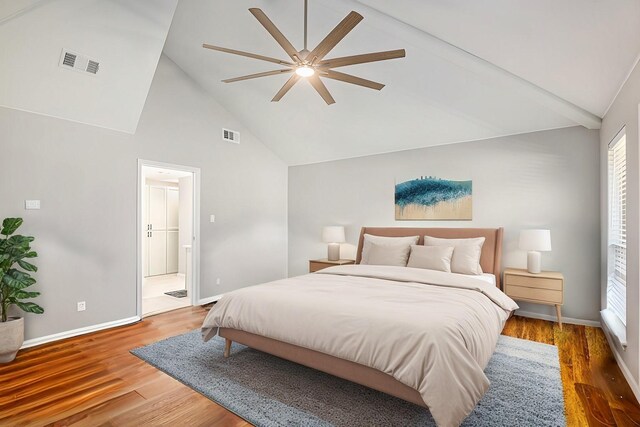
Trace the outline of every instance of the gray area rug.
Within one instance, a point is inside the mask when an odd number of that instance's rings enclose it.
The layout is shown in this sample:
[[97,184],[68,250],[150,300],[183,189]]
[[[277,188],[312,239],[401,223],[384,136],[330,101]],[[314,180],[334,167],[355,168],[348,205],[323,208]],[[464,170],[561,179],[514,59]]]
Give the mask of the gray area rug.
[[[418,406],[350,382],[234,343],[231,358],[223,359],[224,340],[218,336],[204,344],[198,329],[191,332],[136,349],[132,353],[193,389],[257,426],[436,426],[429,411]],[[501,336],[496,351],[485,371],[491,382],[490,388],[462,426],[565,426],[564,403],[557,350],[554,346]]]
[[187,291],[188,290],[184,289],[182,290],[181,290],[165,292],[166,295],[178,298],[183,298],[187,297]]

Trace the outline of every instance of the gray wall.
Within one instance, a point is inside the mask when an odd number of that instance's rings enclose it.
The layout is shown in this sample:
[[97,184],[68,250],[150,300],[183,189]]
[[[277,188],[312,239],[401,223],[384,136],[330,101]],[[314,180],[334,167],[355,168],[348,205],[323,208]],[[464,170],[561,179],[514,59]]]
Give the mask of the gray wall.
[[[543,253],[543,268],[562,271],[566,279],[564,314],[568,317],[597,321],[600,304],[600,274],[599,141],[598,132],[574,127],[564,129],[372,156],[294,167],[289,167],[289,276],[306,273],[309,258],[326,257],[326,245],[321,242],[321,230],[324,225],[342,224],[346,226],[347,241],[355,246],[361,226],[505,227],[503,267],[526,267],[526,253],[517,249],[519,230],[526,228],[551,228],[553,252]],[[473,221],[394,221],[394,183],[421,175],[434,175],[447,179],[473,179]],[[552,307],[522,303],[523,310],[548,315],[555,315]],[[345,253],[353,252],[353,248],[345,247]]]
[[608,215],[607,202],[608,198],[607,179],[607,155],[608,145],[622,127],[626,125],[627,185],[626,213],[627,225],[627,336],[628,346],[625,352],[613,340],[616,350],[633,377],[630,381],[637,395],[640,399],[640,315],[639,311],[640,291],[640,272],[638,260],[640,259],[640,190],[639,181],[640,152],[638,146],[640,139],[638,120],[640,97],[640,66],[636,66],[604,118],[600,132],[601,162],[602,242],[601,262],[602,308],[606,308],[607,266],[607,225]]
[[[0,108],[0,143],[2,162],[0,169],[0,217],[19,216],[26,218],[21,233],[37,236],[33,247],[39,252],[36,289],[43,292],[37,301],[47,310],[43,316],[26,315],[26,339],[136,316],[136,187],[138,158],[191,166],[201,168],[201,298],[212,296],[233,289],[286,276],[287,200],[287,167],[181,71],[173,62],[162,56],[136,134],[132,135],[13,110]],[[221,141],[221,126],[241,131],[241,145]],[[42,210],[24,211],[24,199],[42,199]],[[88,304],[85,312],[76,312],[76,302],[84,300]],[[209,214],[216,214],[216,223],[208,223]],[[216,278],[221,278],[221,285],[216,285]]]

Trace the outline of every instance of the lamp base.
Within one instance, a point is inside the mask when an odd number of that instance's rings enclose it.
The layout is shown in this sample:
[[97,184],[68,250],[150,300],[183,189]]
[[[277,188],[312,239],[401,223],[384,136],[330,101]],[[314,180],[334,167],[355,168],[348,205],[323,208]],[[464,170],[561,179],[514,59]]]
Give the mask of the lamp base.
[[527,268],[528,272],[536,274],[541,272],[541,253],[537,251],[529,251],[527,257]]
[[328,246],[328,260],[331,261],[338,261],[340,258],[340,244],[338,243],[329,243]]

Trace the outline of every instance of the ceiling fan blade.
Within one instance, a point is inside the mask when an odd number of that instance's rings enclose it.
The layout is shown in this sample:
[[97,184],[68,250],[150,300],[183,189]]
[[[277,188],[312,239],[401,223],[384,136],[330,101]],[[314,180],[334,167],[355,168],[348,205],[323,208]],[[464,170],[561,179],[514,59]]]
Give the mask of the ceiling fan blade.
[[271,101],[273,102],[277,102],[299,81],[300,77],[299,75],[294,73],[287,81],[284,85],[277,93]]
[[380,90],[386,85],[372,81],[351,75],[331,70],[327,70],[326,72],[321,72],[321,75],[324,77],[349,83],[377,90]]
[[306,58],[314,64],[323,59],[326,54],[327,54],[364,18],[356,12],[352,11],[320,42]]
[[289,62],[274,58],[242,51],[221,47],[208,44],[204,43],[202,46],[205,48],[227,53],[238,55],[251,58],[274,63],[281,65],[294,66],[294,64]]
[[299,53],[291,43],[280,31],[270,19],[266,15],[261,9],[257,8],[250,8],[249,10],[285,51],[296,63],[300,62]]
[[253,74],[239,77],[222,80],[222,82],[227,83],[231,83],[239,81],[247,80],[261,77],[277,75],[285,73],[289,73],[295,71],[292,69],[280,69],[282,70],[277,70],[258,73]]
[[406,53],[404,49],[399,49],[397,50],[379,52],[343,57],[329,59],[320,61],[317,65],[320,67],[333,68],[351,65],[373,62],[406,57]]
[[320,95],[328,105],[334,104],[335,101],[324,84],[316,74],[312,76],[308,77],[309,82]]

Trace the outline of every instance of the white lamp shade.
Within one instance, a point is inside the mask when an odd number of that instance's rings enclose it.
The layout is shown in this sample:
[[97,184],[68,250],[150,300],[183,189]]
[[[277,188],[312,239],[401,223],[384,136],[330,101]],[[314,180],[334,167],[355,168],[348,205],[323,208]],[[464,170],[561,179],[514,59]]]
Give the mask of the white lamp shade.
[[327,226],[323,227],[322,238],[323,242],[330,243],[340,243],[345,242],[345,232],[343,226]]
[[520,232],[519,245],[520,249],[528,251],[551,251],[551,245],[550,230],[538,229],[533,229],[529,230],[523,230]]

